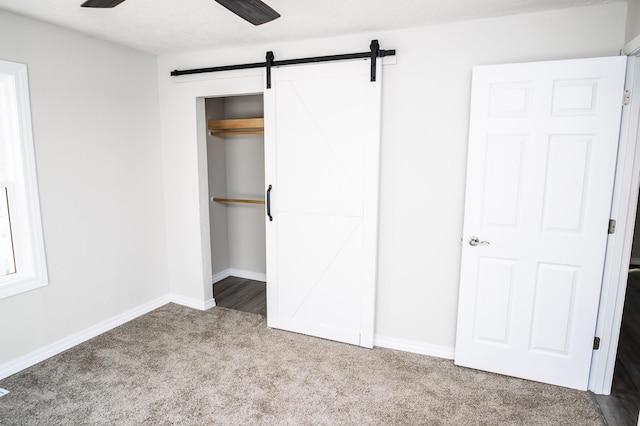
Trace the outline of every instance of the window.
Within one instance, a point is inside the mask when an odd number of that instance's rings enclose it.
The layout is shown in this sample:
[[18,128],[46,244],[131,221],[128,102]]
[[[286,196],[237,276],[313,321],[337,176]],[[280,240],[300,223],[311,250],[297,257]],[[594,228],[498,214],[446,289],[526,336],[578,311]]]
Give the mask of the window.
[[27,72],[26,65],[0,60],[0,299],[47,285],[48,281],[46,267],[35,167],[35,161],[30,111]]

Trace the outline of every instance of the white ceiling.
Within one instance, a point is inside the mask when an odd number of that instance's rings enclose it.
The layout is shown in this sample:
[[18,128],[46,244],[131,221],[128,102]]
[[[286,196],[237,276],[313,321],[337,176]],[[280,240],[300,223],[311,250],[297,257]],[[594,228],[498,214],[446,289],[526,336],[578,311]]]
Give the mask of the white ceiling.
[[79,7],[84,0],[0,0],[0,8],[63,26],[100,38],[156,54],[164,54],[213,48],[239,46],[248,44],[303,39],[352,33],[378,31],[529,12],[617,2],[626,0],[334,0],[263,0],[283,16],[262,26],[253,26],[230,12],[213,0],[128,0],[113,9],[92,9]]

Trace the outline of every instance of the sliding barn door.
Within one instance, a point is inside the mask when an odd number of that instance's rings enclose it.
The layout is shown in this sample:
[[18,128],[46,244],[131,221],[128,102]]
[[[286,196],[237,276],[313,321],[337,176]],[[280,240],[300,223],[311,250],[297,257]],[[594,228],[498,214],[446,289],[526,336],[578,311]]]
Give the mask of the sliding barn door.
[[473,74],[467,179],[458,322],[455,358],[456,364],[583,390],[587,388],[603,270],[616,162],[626,61],[625,57],[613,57],[549,62],[476,67]]
[[376,271],[379,151],[381,76],[379,65],[376,82],[370,82],[370,62],[365,60],[294,66],[272,69],[272,88],[265,90],[265,141],[266,181],[271,219],[266,217],[267,245],[267,318],[268,326],[372,348],[373,336]]

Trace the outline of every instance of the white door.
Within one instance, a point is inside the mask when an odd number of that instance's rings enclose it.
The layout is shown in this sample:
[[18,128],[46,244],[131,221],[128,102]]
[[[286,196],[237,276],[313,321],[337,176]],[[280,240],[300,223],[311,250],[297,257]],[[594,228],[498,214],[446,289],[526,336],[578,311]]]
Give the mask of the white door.
[[376,82],[370,82],[370,62],[365,60],[272,68],[272,88],[265,90],[265,129],[266,185],[272,188],[269,194],[271,219],[266,219],[267,245],[267,320],[269,326],[367,347],[373,346],[374,311],[376,274],[380,105],[380,69],[378,65]]
[[562,61],[475,67],[473,74],[467,181],[455,363],[460,365],[553,384],[585,390],[587,386],[602,276],[619,132],[626,58],[613,57]]

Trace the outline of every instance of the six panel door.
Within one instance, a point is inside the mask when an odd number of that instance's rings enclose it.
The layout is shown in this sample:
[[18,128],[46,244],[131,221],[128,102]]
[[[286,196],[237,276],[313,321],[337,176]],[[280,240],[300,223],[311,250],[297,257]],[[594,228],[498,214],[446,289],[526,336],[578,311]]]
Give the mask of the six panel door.
[[473,76],[465,212],[455,364],[584,390],[587,386],[602,276],[617,153],[626,57],[612,57],[561,61],[475,67]]

